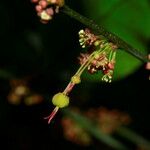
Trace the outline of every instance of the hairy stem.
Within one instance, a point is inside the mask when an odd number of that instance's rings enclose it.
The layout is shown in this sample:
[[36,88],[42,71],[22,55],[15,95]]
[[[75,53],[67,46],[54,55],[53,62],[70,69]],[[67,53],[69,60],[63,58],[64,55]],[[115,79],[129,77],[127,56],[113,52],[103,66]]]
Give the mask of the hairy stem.
[[125,50],[126,51],[137,58],[143,61],[144,62],[148,62],[147,56],[146,56],[136,49],[134,48],[123,40],[114,34],[110,32],[107,31],[107,30],[93,22],[93,20],[91,20],[83,16],[70,8],[66,5],[64,5],[61,11],[71,17],[77,20],[91,29],[92,29],[92,30],[95,34],[102,35],[106,38],[111,42],[117,45],[119,49]]

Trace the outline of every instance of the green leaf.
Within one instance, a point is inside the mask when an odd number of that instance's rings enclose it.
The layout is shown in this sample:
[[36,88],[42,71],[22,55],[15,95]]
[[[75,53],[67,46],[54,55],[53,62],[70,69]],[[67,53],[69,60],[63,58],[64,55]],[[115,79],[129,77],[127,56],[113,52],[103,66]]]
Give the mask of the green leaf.
[[[96,0],[88,0],[88,4],[86,0],[85,3],[85,11],[88,17],[93,18],[93,20],[99,24],[105,27],[107,30],[112,32],[121,38],[135,48],[142,52],[146,54],[146,49],[147,49],[145,41],[150,37],[150,8],[148,4],[147,0],[140,1],[134,1],[136,0],[131,1],[113,0],[108,1],[106,0],[100,0],[102,1]],[[114,74],[114,80],[122,79],[135,72],[142,64],[142,62],[141,62],[126,52],[120,51],[120,49],[117,53],[117,59]],[[101,76],[100,75],[96,75],[92,76],[85,73],[84,78],[93,81],[100,81]]]

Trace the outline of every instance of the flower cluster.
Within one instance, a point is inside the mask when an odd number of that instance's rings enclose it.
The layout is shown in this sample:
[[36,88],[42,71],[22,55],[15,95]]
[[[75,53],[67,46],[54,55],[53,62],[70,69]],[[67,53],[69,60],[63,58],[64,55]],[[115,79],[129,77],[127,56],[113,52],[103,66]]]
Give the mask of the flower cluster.
[[89,146],[93,142],[91,137],[90,134],[88,134],[86,130],[85,130],[78,124],[73,120],[68,117],[63,117],[63,119],[61,121],[62,126],[63,130],[63,133],[66,140],[67,138],[67,140],[77,144],[80,145],[85,146]]
[[110,82],[112,78],[115,61],[116,52],[117,46],[112,43],[111,43],[104,39],[99,36],[97,36],[92,33],[91,33],[89,29],[85,29],[85,32],[84,30],[80,30],[79,33],[79,41],[82,48],[88,47],[88,52],[84,54],[81,54],[79,58],[78,58],[81,65],[80,67],[71,79],[69,83],[63,92],[60,92],[54,95],[52,99],[52,102],[55,107],[52,113],[47,117],[44,118],[47,119],[48,119],[48,123],[50,123],[52,119],[60,108],[64,108],[64,107],[68,106],[69,102],[69,98],[68,96],[71,91],[75,85],[80,83],[81,82],[81,78],[80,78],[84,70],[87,68],[90,73],[92,74],[97,72],[100,70],[102,70],[104,74],[102,78],[103,81]]
[[90,110],[86,112],[86,116],[95,121],[96,123],[97,121],[98,126],[104,133],[109,134],[114,133],[117,128],[123,125],[128,125],[131,121],[131,119],[129,115],[124,112],[118,111],[120,110],[114,109],[110,110],[104,107],[99,107],[101,108],[94,109],[90,109]]
[[10,85],[11,89],[7,97],[9,103],[14,105],[18,105],[23,103],[24,104],[28,106],[35,105],[40,103],[44,100],[43,96],[37,93],[32,91],[28,84],[28,83],[27,79],[14,79],[10,80]]
[[53,18],[54,14],[58,13],[59,12],[59,8],[62,7],[63,7],[64,3],[64,0],[31,0],[32,3],[36,3],[35,10],[36,8],[37,14],[41,19],[42,22],[45,23],[46,23]]
[[89,29],[85,29],[85,32],[84,30],[80,30],[79,33],[79,40],[80,44],[82,47],[83,48],[87,47],[88,48],[88,52],[84,53],[86,54],[81,53],[79,58],[79,62],[81,65],[83,64],[89,59],[90,55],[94,53],[94,55],[91,59],[87,67],[88,71],[92,74],[97,72],[101,69],[104,75],[102,78],[102,80],[107,82],[111,82],[114,68],[115,63],[115,59],[117,46],[110,42],[109,42],[103,38],[102,38],[91,33]]
[[[72,108],[71,111],[82,115],[87,118],[93,121],[98,128],[98,129],[102,131],[103,133],[110,134],[114,133],[116,129],[123,125],[128,125],[131,121],[131,119],[129,115],[116,109],[110,110],[104,107],[99,107],[101,108],[89,109],[85,112],[81,112],[78,108]],[[79,124],[74,120],[71,118],[67,116],[64,116],[61,121],[63,130],[64,137],[68,140],[69,140],[80,145],[87,146],[89,146],[91,143],[92,145],[92,138],[88,132]]]

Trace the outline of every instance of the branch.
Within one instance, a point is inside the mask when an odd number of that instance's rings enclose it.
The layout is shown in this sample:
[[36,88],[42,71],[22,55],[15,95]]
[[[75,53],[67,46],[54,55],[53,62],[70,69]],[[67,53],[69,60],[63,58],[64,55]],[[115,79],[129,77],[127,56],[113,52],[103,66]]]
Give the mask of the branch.
[[144,62],[148,62],[147,56],[146,56],[136,49],[134,48],[123,40],[114,34],[110,32],[109,32],[102,27],[94,23],[93,20],[91,20],[81,15],[67,6],[68,5],[64,5],[61,11],[69,16],[73,18],[92,29],[95,34],[102,35],[106,38],[111,42],[112,42],[118,46],[118,48],[126,51],[137,58]]

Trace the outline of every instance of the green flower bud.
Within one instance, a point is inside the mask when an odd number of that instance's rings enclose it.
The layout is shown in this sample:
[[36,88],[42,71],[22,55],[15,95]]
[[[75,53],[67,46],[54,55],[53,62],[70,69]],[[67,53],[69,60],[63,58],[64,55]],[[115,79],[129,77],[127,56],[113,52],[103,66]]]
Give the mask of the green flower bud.
[[71,82],[75,84],[79,84],[81,81],[79,76],[75,75],[71,78]]

